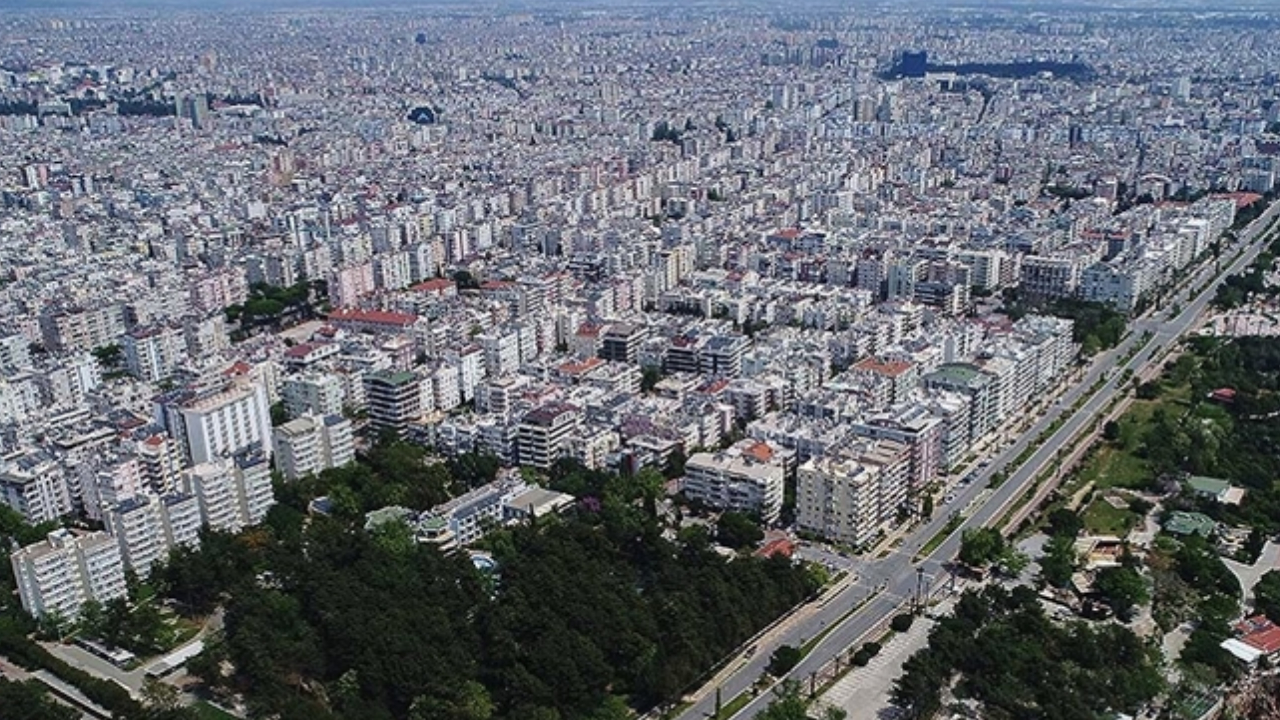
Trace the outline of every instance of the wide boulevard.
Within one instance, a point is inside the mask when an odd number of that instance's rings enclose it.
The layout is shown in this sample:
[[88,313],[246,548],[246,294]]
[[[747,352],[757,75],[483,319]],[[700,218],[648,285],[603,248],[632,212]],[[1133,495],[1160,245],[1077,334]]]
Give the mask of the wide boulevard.
[[[738,669],[719,683],[724,702],[748,691],[764,671],[773,649],[782,644],[798,646],[839,622],[788,676],[803,681],[866,636],[913,597],[920,582],[927,586],[945,577],[945,566],[957,556],[962,530],[990,525],[996,522],[1070,440],[1087,428],[1124,389],[1128,369],[1136,374],[1197,323],[1223,279],[1244,269],[1263,247],[1260,235],[1280,209],[1278,202],[1241,233],[1238,241],[1224,250],[1224,256],[1244,248],[1244,252],[1191,300],[1187,298],[1193,290],[1182,290],[1164,306],[1134,321],[1131,331],[1118,346],[1096,357],[1077,383],[979,471],[931,521],[917,527],[889,556],[860,565],[858,581],[799,622],[793,622],[749,653],[730,661]],[[1068,411],[1070,415],[1021,467],[1009,468],[1009,477],[993,491],[987,489],[991,476],[1005,468],[1057,420]],[[973,507],[958,528],[930,553],[917,561],[917,551],[946,526],[951,512]],[[703,720],[714,714],[715,693],[706,689],[678,720]],[[759,714],[772,698],[772,693],[762,692],[733,716],[733,720],[745,720]],[[1202,266],[1184,288],[1196,288],[1207,282],[1216,269],[1212,261]],[[1104,384],[1076,410],[1070,410],[1104,378]],[[1181,304],[1175,318],[1168,315]],[[864,602],[854,613],[849,610]]]

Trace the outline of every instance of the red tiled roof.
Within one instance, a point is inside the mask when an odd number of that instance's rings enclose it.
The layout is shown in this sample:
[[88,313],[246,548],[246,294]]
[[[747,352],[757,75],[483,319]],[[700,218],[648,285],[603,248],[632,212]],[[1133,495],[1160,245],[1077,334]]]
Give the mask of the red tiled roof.
[[568,362],[559,366],[558,370],[562,373],[572,375],[582,374],[590,371],[602,365],[604,361],[597,357],[591,357],[579,362]]
[[238,361],[223,372],[223,376],[242,376],[252,371],[252,366],[242,361]]
[[1255,193],[1243,192],[1232,192],[1213,196],[1216,198],[1223,199],[1231,199],[1236,203],[1237,209],[1242,209],[1262,199],[1263,196]]
[[763,442],[756,442],[744,451],[744,453],[759,462],[768,462],[773,458],[774,452],[770,446]]
[[766,558],[778,555],[789,558],[793,555],[795,548],[795,544],[787,538],[779,538],[768,543],[756,552],[757,556]]
[[456,282],[443,278],[433,278],[411,286],[412,291],[439,293],[443,292],[451,288],[456,287]]
[[385,311],[370,311],[354,309],[340,309],[329,312],[328,319],[334,322],[357,322],[388,325],[408,326],[414,324],[419,318],[414,314]]
[[869,357],[862,360],[854,365],[854,369],[868,371],[877,374],[892,377],[896,377],[906,372],[912,368],[912,363],[901,361],[890,361],[882,362],[874,358]]

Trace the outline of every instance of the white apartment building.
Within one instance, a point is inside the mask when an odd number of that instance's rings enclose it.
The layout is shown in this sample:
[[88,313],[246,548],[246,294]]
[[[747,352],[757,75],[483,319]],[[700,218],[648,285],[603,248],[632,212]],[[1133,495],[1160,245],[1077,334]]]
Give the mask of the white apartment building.
[[164,325],[160,325],[144,328],[137,328],[121,336],[121,346],[127,368],[130,374],[143,381],[156,383],[169,377],[177,365],[186,355],[185,341],[179,331]]
[[189,493],[173,492],[161,496],[162,507],[161,518],[165,543],[170,549],[180,546],[195,547],[199,545],[199,534],[203,524],[199,501],[195,496]]
[[1149,269],[1149,264],[1140,259],[1121,263],[1097,263],[1086,268],[1082,273],[1080,289],[1081,298],[1085,301],[1107,303],[1120,312],[1130,313],[1134,311],[1139,300],[1152,289],[1154,282],[1153,274]]
[[124,568],[116,540],[105,533],[99,532],[77,534],[65,529],[59,529],[49,534],[46,540],[21,549],[11,554],[11,563],[24,610],[36,618],[52,613],[65,618],[73,618],[87,600],[103,602],[126,595]]
[[292,480],[330,468],[342,466],[354,461],[354,442],[351,423],[343,417],[335,415],[325,416],[305,415],[275,428],[274,433],[275,451],[274,460],[276,467],[287,479]]
[[54,521],[73,510],[72,500],[66,469],[52,457],[42,451],[23,453],[0,460],[0,501],[17,511],[30,524]]
[[156,405],[157,420],[179,443],[188,459],[194,464],[206,463],[247,450],[257,449],[269,455],[271,451],[270,401],[265,383],[257,378],[241,377],[212,392],[197,392],[187,389],[164,395]]
[[687,497],[718,509],[739,511],[758,514],[765,523],[777,521],[782,506],[785,476],[787,470],[783,453],[760,441],[747,440],[725,451],[717,453],[694,453],[686,462],[683,490]]
[[167,506],[157,495],[143,494],[120,503],[108,509],[104,515],[104,525],[117,542],[123,562],[141,578],[147,578],[155,562],[166,559],[171,548],[165,531]]
[[186,488],[198,501],[202,523],[213,529],[234,532],[238,531],[244,526],[236,499],[234,466],[228,458],[217,462],[201,463],[186,471],[183,478]]
[[144,484],[141,464],[136,457],[125,457],[104,464],[81,481],[84,495],[84,508],[86,515],[95,520],[103,520],[106,510],[137,495]]
[[243,453],[234,458],[236,483],[235,487],[237,507],[243,525],[255,525],[262,522],[275,502],[269,456],[256,453]]
[[521,354],[520,333],[509,328],[496,328],[480,335],[476,338],[483,350],[484,367],[489,378],[494,378],[514,374],[519,368],[521,360]]
[[828,540],[854,547],[860,547],[872,542],[886,525],[881,510],[881,492],[880,469],[845,457],[820,456],[812,458],[800,467],[797,474],[797,526],[799,530],[816,534]]
[[341,379],[333,375],[320,373],[307,373],[286,378],[281,385],[281,398],[289,417],[296,418],[305,415],[342,415],[345,397],[344,384]]
[[260,523],[274,503],[269,464],[264,455],[247,453],[234,458],[196,465],[183,474],[184,489],[194,495],[198,503],[202,523],[215,530],[236,532],[246,526]]

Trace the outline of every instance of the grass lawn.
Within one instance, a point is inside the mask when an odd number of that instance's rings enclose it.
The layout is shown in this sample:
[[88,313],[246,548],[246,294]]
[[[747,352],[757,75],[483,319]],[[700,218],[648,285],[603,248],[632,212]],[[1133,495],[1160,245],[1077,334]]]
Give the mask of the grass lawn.
[[1092,482],[1097,489],[1114,488],[1140,489],[1150,485],[1151,474],[1146,461],[1128,449],[1108,444],[1100,444],[1093,456],[1084,463],[1077,475],[1076,482],[1072,483],[1073,487],[1079,487]]
[[207,702],[203,701],[195,704],[192,708],[197,718],[201,720],[240,720],[235,716],[226,712]]
[[1097,498],[1085,511],[1082,517],[1087,532],[1095,534],[1114,535],[1123,537],[1136,522],[1137,518],[1136,514],[1127,509],[1117,509],[1101,498]]

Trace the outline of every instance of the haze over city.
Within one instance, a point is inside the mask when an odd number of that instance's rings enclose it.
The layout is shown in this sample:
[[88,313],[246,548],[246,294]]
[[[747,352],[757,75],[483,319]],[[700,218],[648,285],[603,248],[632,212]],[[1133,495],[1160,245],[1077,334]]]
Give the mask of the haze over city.
[[0,0],[0,555],[0,719],[755,720],[1280,718],[1280,424],[1280,208],[1280,13],[1271,2],[550,2]]

